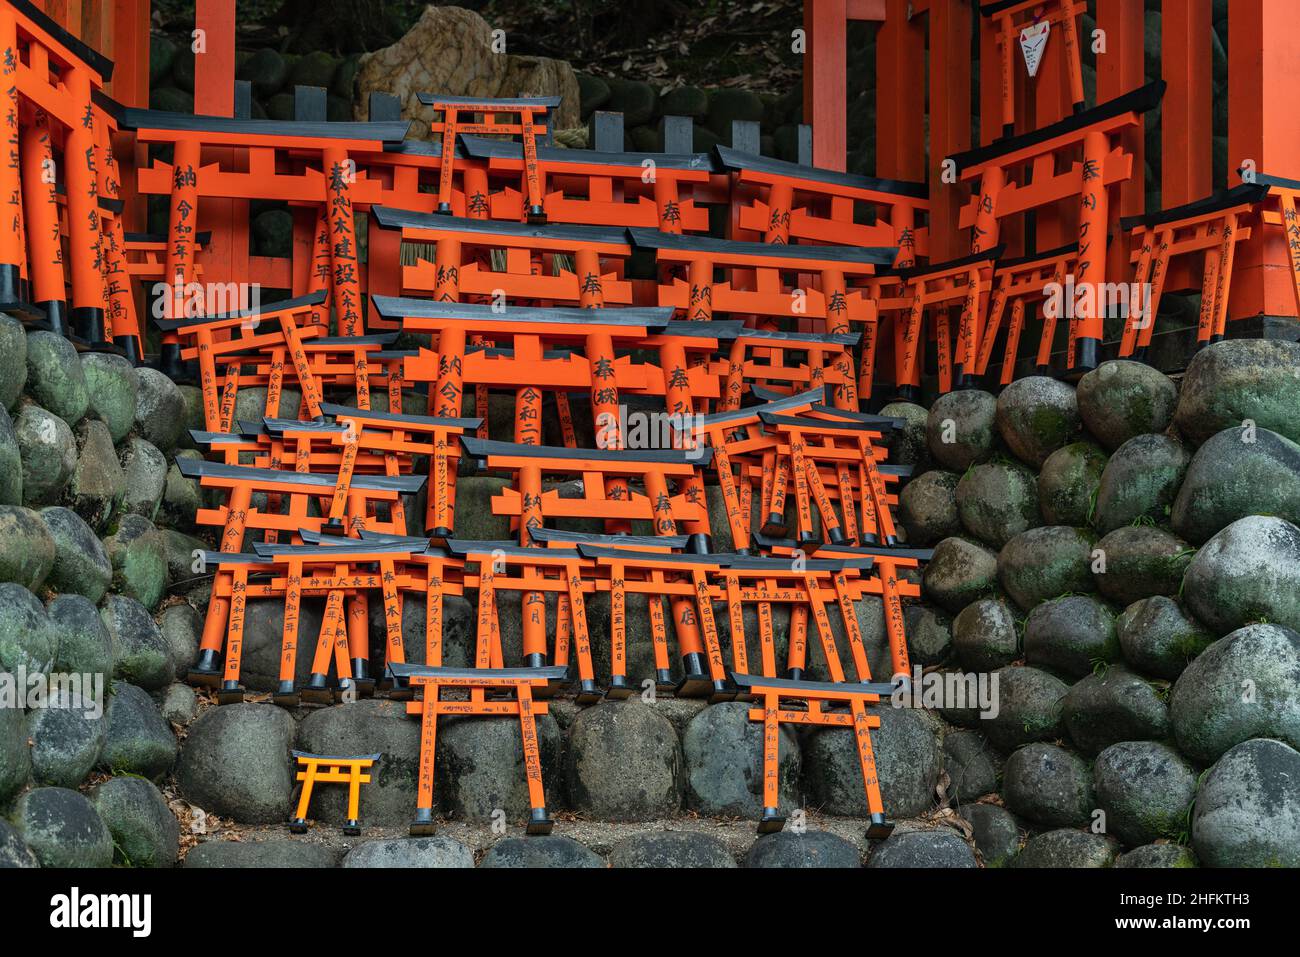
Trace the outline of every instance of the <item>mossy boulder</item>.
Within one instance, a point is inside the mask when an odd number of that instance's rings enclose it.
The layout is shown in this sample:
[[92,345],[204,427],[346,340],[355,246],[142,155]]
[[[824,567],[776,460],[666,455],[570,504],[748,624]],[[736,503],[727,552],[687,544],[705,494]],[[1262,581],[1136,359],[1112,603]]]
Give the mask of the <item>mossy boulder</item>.
[[1099,486],[1094,514],[1094,522],[1101,534],[1138,521],[1159,524],[1167,521],[1175,498],[1190,461],[1190,455],[1178,441],[1163,435],[1146,434],[1130,439],[1117,449],[1107,463]]
[[1105,453],[1091,442],[1073,442],[1055,451],[1044,461],[1037,478],[1039,507],[1044,522],[1056,525],[1086,526],[1091,524],[1093,507],[1107,460]]
[[1037,605],[1025,621],[1024,642],[1025,657],[1029,663],[1076,679],[1091,673],[1098,664],[1115,661],[1120,655],[1113,614],[1104,603],[1089,595],[1071,595],[1050,600]]
[[1170,378],[1146,363],[1123,360],[1104,362],[1079,380],[1076,391],[1079,413],[1089,432],[1106,448],[1114,450],[1138,435],[1164,432],[1172,420],[1178,396],[1177,388]]
[[996,417],[997,401],[990,393],[974,390],[963,390],[948,393],[939,397],[931,407],[927,417],[926,434],[928,448],[934,460],[949,469],[962,473],[973,464],[986,461],[993,456],[997,442]]
[[1300,633],[1276,625],[1260,624],[1243,627],[1211,645],[1186,668],[1174,686],[1170,701],[1171,726],[1181,751],[1204,762],[1214,761],[1231,747],[1253,737],[1270,737],[1300,748]]
[[903,489],[899,496],[899,518],[907,535],[908,545],[916,547],[928,547],[945,538],[960,533],[961,526],[958,515],[956,492],[961,477],[955,473],[942,470],[931,470],[913,478]]
[[103,545],[83,519],[70,509],[51,505],[39,513],[55,542],[55,564],[47,580],[51,587],[60,592],[82,595],[97,603],[111,584],[113,568]]
[[1072,440],[1080,426],[1080,417],[1074,389],[1062,382],[1045,376],[1032,376],[1014,381],[1003,390],[996,400],[996,424],[1003,440],[1014,455],[1022,461],[1036,468],[1041,467],[1049,455]]
[[1092,568],[1098,591],[1109,600],[1125,607],[1141,599],[1157,595],[1173,596],[1177,594],[1193,552],[1186,542],[1158,527],[1137,525],[1120,527],[1102,537],[1097,543],[1096,550],[1101,553]]
[[995,590],[998,576],[998,557],[984,547],[959,537],[943,539],[935,548],[931,560],[926,564],[923,575],[923,594],[951,613],[956,613],[978,598],[988,595]]
[[77,451],[75,439],[67,424],[56,415],[32,403],[22,405],[14,424],[14,432],[22,459],[22,490],[23,504],[34,507],[52,504],[61,499],[65,488],[71,479],[77,464]]
[[1084,677],[1070,688],[1063,701],[1064,724],[1071,740],[1082,754],[1092,756],[1118,741],[1160,740],[1168,737],[1170,730],[1168,707],[1155,687],[1140,676],[1119,665],[1113,665],[1097,673]]
[[85,415],[90,402],[86,379],[79,357],[71,341],[59,334],[40,330],[28,333],[26,347],[27,379],[26,388],[40,406],[60,418],[70,426],[75,426]]
[[966,668],[976,671],[992,671],[1009,664],[1019,656],[1019,639],[1016,619],[1009,604],[1000,598],[983,598],[969,604],[953,619],[952,632],[953,646],[959,661]]
[[114,444],[125,438],[134,423],[139,385],[139,377],[134,367],[124,357],[109,353],[83,353],[80,359],[87,385],[91,411],[108,426]]
[[1300,445],[1271,430],[1233,427],[1209,437],[1192,458],[1172,508],[1171,521],[1176,532],[1195,543],[1201,543],[1231,523],[1248,515],[1270,514],[1295,524],[1300,523]]
[[979,723],[992,745],[1007,753],[1030,742],[1055,740],[1061,735],[1063,701],[1069,685],[1047,672],[1030,666],[1011,665],[993,673],[997,678],[997,714]]
[[0,509],[0,582],[13,582],[33,591],[39,590],[53,570],[56,558],[56,545],[53,537],[37,512],[20,506],[2,505]]
[[1014,751],[1007,759],[1003,774],[1002,795],[1006,808],[1019,816],[1042,826],[1072,826],[1085,824],[1096,805],[1091,776],[1087,764],[1077,756],[1058,746],[1040,742],[1028,744]]
[[709,95],[705,90],[691,86],[681,86],[667,92],[661,98],[661,110],[664,115],[688,116],[694,118],[702,118],[708,115],[710,104]]
[[1099,806],[1105,813],[1106,831],[1130,846],[1146,844],[1162,838],[1176,838],[1186,830],[1189,810],[1197,789],[1197,771],[1185,758],[1167,744],[1151,741],[1130,741],[1113,744],[1098,755],[1093,768],[1093,782]]
[[1018,868],[1106,868],[1112,866],[1119,851],[1118,843],[1110,837],[1088,832],[1070,829],[1057,829],[1033,836],[1025,844],[1010,866]]
[[23,481],[22,454],[14,429],[14,424],[7,410],[0,406],[0,505],[23,505]]
[[1124,659],[1130,666],[1152,677],[1172,680],[1177,678],[1192,660],[1214,641],[1214,636],[1186,612],[1175,599],[1165,596],[1155,596],[1132,604],[1117,620],[1117,631]]
[[1196,554],[1185,573],[1182,591],[1185,604],[1195,617],[1217,634],[1222,635],[1251,622],[1271,622],[1300,631],[1300,528],[1279,518],[1251,516],[1236,521],[1212,537]]
[[23,326],[17,319],[5,313],[0,313],[0,405],[7,410],[13,409],[23,392],[27,379],[27,336]]
[[932,467],[927,435],[928,411],[921,406],[906,401],[896,401],[882,406],[880,415],[904,420],[902,427],[885,435],[883,443],[889,452],[889,463],[912,466],[915,474],[919,475]]
[[113,589],[136,600],[149,609],[155,607],[164,595],[168,580],[168,572],[165,543],[161,535],[151,522],[142,516],[129,514],[122,517],[114,534],[104,540],[104,545],[113,568]]
[[1300,443],[1300,343],[1277,340],[1241,339],[1215,343],[1198,352],[1189,364],[1182,380],[1174,421],[1180,432],[1197,446],[1228,427],[1241,427],[1248,419],[1258,428],[1271,430]]
[[118,510],[126,492],[126,477],[118,458],[108,426],[103,421],[87,418],[77,427],[76,436],[78,451],[77,464],[66,490],[66,502],[92,527],[100,531]]
[[1271,867],[1292,868],[1300,866],[1300,802],[1296,801],[1296,782],[1300,780],[1300,752],[1284,743],[1266,738],[1239,743],[1220,758],[1201,782],[1193,812],[1191,835],[1197,858],[1208,867]]
[[1044,601],[1070,593],[1088,592],[1094,588],[1091,567],[1094,539],[1089,530],[1065,526],[1043,526],[1025,531],[1011,539],[1002,549],[997,558],[997,576],[1002,586],[1021,609],[1029,610]]
[[963,528],[983,542],[999,549],[1015,536],[1040,523],[1035,477],[1032,472],[1018,464],[1007,462],[987,462],[972,466],[959,481],[955,495],[956,506]]

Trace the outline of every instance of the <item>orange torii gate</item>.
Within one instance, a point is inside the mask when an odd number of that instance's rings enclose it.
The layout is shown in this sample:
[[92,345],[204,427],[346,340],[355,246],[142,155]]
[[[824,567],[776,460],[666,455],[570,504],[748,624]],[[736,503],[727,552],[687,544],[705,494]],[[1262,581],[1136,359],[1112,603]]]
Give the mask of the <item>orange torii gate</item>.
[[1002,136],[1007,137],[1014,135],[1016,118],[1014,64],[1017,45],[1024,47],[1027,74],[1035,76],[1052,28],[1060,29],[1064,49],[1062,86],[1068,91],[1068,100],[1075,113],[1083,112],[1085,101],[1077,19],[1086,11],[1086,3],[1079,0],[995,0],[980,4],[980,13],[995,24],[1000,67]]
[[[898,247],[893,265],[900,268],[914,265],[918,256],[929,256],[929,228],[920,221],[929,212],[926,184],[873,178],[782,161],[719,145],[716,149],[722,166],[732,175],[734,239],[759,239],[770,244],[787,244],[795,241],[855,247]],[[855,217],[860,203],[877,212],[874,224],[859,223]]]
[[[714,172],[709,154],[613,153],[539,146],[536,152],[536,172],[548,222],[623,227],[648,227],[671,233],[708,231],[708,211],[691,196],[697,188],[707,187]],[[527,220],[527,166],[522,145],[513,142],[474,136],[461,136],[461,143],[468,156],[486,163],[488,175],[507,183],[501,189],[474,194],[466,201],[495,220]],[[524,178],[524,192],[510,184]]]
[[[1254,219],[1258,207],[1269,194],[1269,185],[1246,184],[1197,202],[1121,220],[1121,228],[1132,233],[1132,259],[1135,265],[1133,290],[1150,290],[1149,296],[1135,304],[1130,299],[1119,353],[1120,357],[1143,356],[1151,341],[1161,296],[1170,285],[1171,265],[1181,257],[1200,257],[1201,303],[1196,340],[1198,348],[1225,336],[1237,244],[1250,239],[1253,228],[1245,221]],[[1176,274],[1192,277],[1198,270],[1194,267]]]
[[[998,259],[988,310],[988,319],[980,339],[974,374],[979,380],[986,376],[993,350],[1009,304],[1010,310],[999,384],[1006,385],[1013,380],[1021,335],[1024,329],[1026,308],[1033,303],[1050,298],[1050,289],[1060,289],[1063,299],[1067,284],[1067,278],[1073,275],[1078,251],[1077,243],[1054,250],[1015,259]],[[1050,374],[1051,352],[1059,316],[1044,311],[1036,365],[1039,374]]]
[[[978,183],[977,191],[962,211],[960,225],[972,229],[971,251],[984,254],[999,244],[1002,219],[1075,199],[1078,211],[1076,286],[1104,288],[1107,278],[1107,233],[1109,226],[1109,193],[1132,175],[1133,157],[1124,144],[1124,135],[1140,124],[1142,114],[1158,106],[1165,89],[1164,81],[1157,81],[1133,92],[1030,133],[1006,138],[997,143],[948,157],[962,179]],[[1105,319],[1094,295],[1071,324],[1066,357],[1067,372],[1078,375],[1096,366]],[[970,356],[973,363],[978,342],[972,342]],[[1082,149],[1082,161],[1072,159]]]

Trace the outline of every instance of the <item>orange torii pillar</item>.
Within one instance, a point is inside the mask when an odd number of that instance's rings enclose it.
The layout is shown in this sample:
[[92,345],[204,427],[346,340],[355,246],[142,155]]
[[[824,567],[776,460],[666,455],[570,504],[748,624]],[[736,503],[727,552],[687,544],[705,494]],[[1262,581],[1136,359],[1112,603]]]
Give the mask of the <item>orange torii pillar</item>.
[[850,20],[881,21],[886,19],[886,0],[804,0],[803,27],[805,34],[803,96],[804,121],[813,125],[813,165],[838,171],[845,171],[847,142],[846,37],[847,25]]

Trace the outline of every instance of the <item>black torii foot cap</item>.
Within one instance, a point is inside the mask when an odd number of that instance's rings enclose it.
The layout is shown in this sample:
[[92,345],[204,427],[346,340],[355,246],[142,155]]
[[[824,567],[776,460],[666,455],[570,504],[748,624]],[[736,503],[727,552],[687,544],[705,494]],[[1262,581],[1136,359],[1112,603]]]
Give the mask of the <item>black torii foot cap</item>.
[[542,808],[535,808],[531,810],[530,817],[526,830],[527,834],[533,836],[545,836],[551,834],[555,823],[549,817],[545,808]]
[[308,830],[308,825],[305,819],[299,818],[293,818],[288,823],[288,828],[291,833],[298,834],[305,834]]
[[875,840],[887,838],[892,832],[894,828],[893,823],[887,821],[883,814],[876,813],[871,815],[869,824],[865,836],[869,839]]
[[765,807],[762,812],[762,816],[758,825],[757,831],[760,835],[780,832],[783,828],[786,820],[784,816],[780,815],[776,808],[769,807]]

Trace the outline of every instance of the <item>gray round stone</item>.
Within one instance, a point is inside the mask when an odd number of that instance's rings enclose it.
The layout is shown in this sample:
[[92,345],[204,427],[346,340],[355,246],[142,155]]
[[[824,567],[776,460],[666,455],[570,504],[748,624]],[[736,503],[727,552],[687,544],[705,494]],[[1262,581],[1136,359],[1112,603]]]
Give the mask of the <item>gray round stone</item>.
[[[750,704],[743,702],[724,702],[704,708],[691,720],[682,736],[682,748],[686,771],[685,804],[688,809],[710,817],[758,818],[763,808],[762,746],[762,723],[749,720]],[[802,766],[801,749],[793,730],[787,725],[781,727],[778,742],[778,791],[780,813],[788,813],[800,806],[798,783]]]
[[1046,376],[1031,376],[1014,381],[1001,392],[996,401],[996,424],[1003,440],[1016,457],[1035,468],[1041,467],[1049,455],[1069,442],[1080,429],[1080,415],[1074,389],[1066,384]]
[[1108,457],[1096,446],[1088,442],[1074,442],[1053,452],[1044,462],[1037,477],[1037,486],[1040,512],[1045,522],[1052,525],[1077,526],[1081,527],[1091,525],[1093,505]]
[[928,410],[913,403],[899,401],[887,404],[880,411],[881,416],[904,419],[903,427],[885,436],[884,443],[889,452],[889,461],[894,464],[913,466],[914,474],[921,474],[932,467],[927,435]]
[[1106,598],[1123,606],[1154,595],[1176,596],[1193,552],[1188,544],[1165,530],[1154,526],[1135,525],[1118,528],[1108,533],[1097,543],[1096,548],[1104,559],[1104,565],[1094,560],[1092,568],[1097,588]]
[[0,505],[0,582],[13,582],[32,591],[40,590],[53,569],[56,555],[55,541],[36,511],[19,506]]
[[998,682],[995,700],[998,706],[997,714],[981,722],[981,727],[991,743],[1001,751],[1008,752],[1022,745],[1032,742],[1057,739],[1061,735],[1063,699],[1069,687],[1055,676],[1033,667],[1012,665],[994,672]]
[[232,869],[261,868],[293,869],[310,868],[330,868],[338,866],[342,848],[295,840],[244,841],[222,840],[209,840],[195,847],[186,854],[183,864],[185,868],[209,868]]
[[159,616],[159,627],[168,651],[174,673],[179,676],[186,674],[197,658],[203,627],[203,618],[188,602],[178,602],[163,609]]
[[164,720],[172,724],[185,725],[192,721],[197,712],[198,700],[194,689],[184,683],[174,682],[155,694],[155,699]]
[[89,406],[89,392],[81,363],[73,344],[63,336],[50,331],[39,331],[28,332],[26,348],[27,378],[26,388],[40,406],[57,416],[70,426],[75,426],[84,416]]
[[146,608],[139,602],[125,595],[107,595],[101,608],[101,617],[110,637],[114,658],[114,676],[149,690],[160,688],[171,682],[175,676],[168,648],[160,630]]
[[942,470],[930,470],[910,480],[899,495],[899,518],[907,535],[908,545],[916,547],[929,547],[942,539],[960,533],[960,526],[955,495],[960,477],[955,473]]
[[1300,524],[1300,445],[1270,430],[1233,427],[1211,436],[1194,455],[1173,505],[1171,520],[1174,529],[1191,542],[1201,543],[1236,520],[1251,515],[1266,514]]
[[972,602],[993,592],[997,583],[998,556],[981,546],[962,538],[954,537],[945,539],[936,546],[931,560],[925,565],[923,576],[923,595],[955,615]]
[[1137,361],[1113,360],[1102,364],[1082,377],[1076,391],[1079,413],[1088,431],[1107,448],[1115,449],[1137,435],[1164,432],[1172,420],[1178,395],[1177,388],[1171,379],[1151,366]]
[[138,393],[140,388],[139,378],[135,369],[125,357],[109,353],[83,353],[80,358],[88,391],[90,409],[106,424],[115,444],[125,438],[134,423]]
[[607,864],[601,857],[580,843],[568,837],[551,835],[522,838],[508,837],[500,840],[489,849],[479,866],[485,868],[605,868]]
[[94,603],[82,595],[63,594],[51,601],[46,610],[50,625],[57,634],[56,651],[51,671],[72,674],[103,675],[106,686],[111,678],[113,667],[111,638]]
[[141,516],[152,521],[157,515],[165,492],[168,469],[167,461],[162,451],[146,440],[134,435],[123,445],[120,458],[127,486],[120,504],[125,512]]
[[[923,602],[912,602],[904,607],[904,628],[910,657],[913,663],[925,667],[943,663],[950,655],[952,647],[952,619],[940,609]],[[877,674],[876,667],[872,665],[872,673]]]
[[1164,596],[1154,596],[1131,605],[1117,621],[1117,631],[1123,655],[1127,663],[1136,669],[1155,678],[1176,679],[1191,661],[1214,641],[1214,636],[1184,611],[1176,600]]
[[78,452],[77,465],[66,491],[66,502],[96,530],[102,529],[118,508],[126,492],[126,479],[107,427],[102,421],[87,418],[76,428]]
[[274,705],[244,703],[209,709],[191,724],[177,761],[176,782],[185,799],[212,813],[243,823],[259,824],[282,822],[289,812],[293,780],[289,753],[294,737],[294,719]]
[[990,393],[974,390],[962,390],[948,393],[937,398],[928,413],[926,429],[927,445],[934,460],[944,467],[963,473],[969,466],[989,459],[997,446],[996,413],[997,400]]
[[170,771],[175,761],[178,748],[177,740],[152,698],[142,689],[123,680],[114,683],[106,714],[107,738],[100,756],[101,767],[115,774],[128,773],[158,781]]
[[894,833],[874,848],[866,866],[870,868],[977,868],[976,856],[968,844],[955,832],[946,827],[932,830],[911,830]]
[[1201,783],[1192,817],[1192,842],[1201,864],[1211,867],[1300,867],[1300,802],[1295,799],[1300,778],[1300,752],[1279,741],[1257,738],[1234,746],[1217,761]]
[[15,583],[0,583],[0,670],[17,674],[21,668],[30,675],[49,671],[56,655],[58,635],[39,600],[29,591]]
[[1095,540],[1086,529],[1063,526],[1044,526],[1027,530],[1010,540],[999,553],[997,559],[998,580],[1007,593],[1022,610],[1030,610],[1042,602],[1067,594],[1091,591],[1094,587],[1091,571],[1091,555]]
[[91,792],[90,799],[113,837],[115,863],[133,867],[173,867],[179,856],[179,824],[158,788],[149,781],[133,776],[120,776],[109,779]]
[[[409,824],[416,802],[418,783],[420,722],[407,718],[404,703],[377,699],[365,699],[313,711],[301,720],[297,735],[297,750],[318,754],[381,754],[371,773],[372,782],[361,789],[360,819],[367,825],[393,826]],[[314,794],[309,814],[312,819],[335,826],[347,820],[347,788],[324,788]],[[438,767],[435,780],[442,784],[443,769]]]
[[1003,775],[1003,796],[1006,807],[1016,814],[1038,824],[1051,827],[1079,825],[1087,822],[1096,805],[1092,781],[1087,764],[1071,752],[1047,743],[1031,743],[1014,751],[1007,760]]
[[473,853],[468,847],[450,838],[439,835],[429,837],[392,839],[367,841],[353,848],[343,859],[341,867],[347,868],[474,868]]
[[1171,697],[1170,712],[1173,732],[1181,750],[1198,761],[1213,762],[1237,743],[1256,737],[1274,738],[1300,748],[1300,634],[1278,625],[1260,624],[1243,627],[1210,645],[1177,679]]
[[[880,718],[881,726],[870,733],[885,814],[892,818],[914,817],[930,809],[935,802],[935,790],[943,764],[942,750],[933,718],[917,710],[888,707],[868,708],[870,714]],[[826,813],[843,816],[866,817],[867,802],[855,737],[848,728],[821,728],[808,735],[803,744],[804,762],[804,783],[810,805]]]
[[1184,604],[1196,618],[1217,634],[1222,635],[1251,622],[1267,621],[1300,631],[1300,528],[1275,517],[1252,516],[1238,520],[1218,533],[1197,552],[1185,573],[1182,590]]
[[1249,418],[1260,428],[1270,429],[1300,443],[1300,343],[1277,340],[1241,339],[1216,343],[1198,352],[1189,364],[1182,380],[1174,421],[1179,430],[1197,446],[1225,428],[1240,426]]
[[1094,515],[1095,525],[1102,534],[1138,521],[1167,522],[1176,495],[1190,461],[1190,455],[1179,442],[1167,436],[1147,434],[1128,440],[1114,452],[1106,464],[1098,490]]
[[1118,846],[1113,839],[1099,834],[1069,829],[1058,829],[1030,837],[1010,866],[1020,868],[1104,868],[1112,866],[1118,853]]
[[61,418],[34,404],[29,403],[22,406],[14,423],[14,431],[22,459],[22,486],[23,504],[34,507],[50,504],[59,500],[72,477],[77,463],[76,443],[72,432]]
[[[246,603],[243,653],[241,663],[241,681],[251,691],[274,691],[278,685],[282,644],[284,603],[282,599],[252,599]],[[300,612],[296,639],[298,648],[315,648],[323,622],[324,603],[317,599],[303,600]],[[295,666],[295,684],[306,684],[312,667],[310,655],[298,654]]]
[[75,789],[86,777],[95,765],[105,740],[105,724],[103,720],[102,703],[70,691],[61,690],[50,693],[42,706],[28,711],[26,735],[31,744],[31,772],[36,784]]
[[[23,504],[23,469],[22,456],[12,418],[7,411],[0,405],[0,505],[19,506]],[[4,313],[0,313],[0,318],[4,317]]]
[[843,838],[825,831],[807,830],[799,833],[789,830],[760,836],[751,847],[744,860],[744,868],[856,868],[861,866],[861,855],[857,847]]
[[974,842],[986,867],[997,868],[1008,866],[1019,851],[1021,844],[1021,829],[1014,815],[998,804],[967,804],[961,808],[961,816],[970,823]]
[[[519,822],[527,819],[529,811],[523,748],[517,718],[485,718],[469,716],[440,719],[437,745],[437,802],[442,813],[475,821],[490,821],[498,812],[504,812],[508,821]],[[548,808],[560,806],[563,782],[563,737],[553,716],[548,714],[536,721],[544,790]]]
[[23,710],[12,707],[0,708],[0,805],[4,805],[25,786],[29,778],[31,767],[30,749],[26,732],[26,722]]
[[1175,843],[1145,844],[1119,856],[1114,863],[1114,867],[1121,868],[1193,868],[1199,866],[1194,853],[1190,848]]
[[1001,760],[982,734],[973,730],[952,730],[943,736],[943,764],[949,778],[948,790],[951,796],[960,803],[969,803],[984,795],[996,791],[1001,764]]
[[41,510],[40,515],[55,542],[55,563],[47,580],[48,586],[60,592],[80,595],[97,604],[111,584],[113,569],[103,545],[90,527],[76,512],[64,507],[52,506]]
[[135,428],[142,437],[163,452],[170,452],[175,446],[185,423],[185,403],[174,382],[161,372],[143,366],[137,371],[139,386],[135,412]]
[[599,819],[622,821],[648,820],[674,815],[681,807],[685,788],[682,746],[670,722],[634,696],[622,702],[605,702],[582,711],[568,731],[565,769],[571,804],[575,810],[584,811]]
[[616,868],[683,868],[734,869],[738,866],[731,854],[720,840],[703,833],[688,831],[667,831],[635,834],[617,843],[610,853],[610,866]]
[[27,336],[24,328],[18,320],[5,313],[0,313],[0,405],[7,410],[14,407],[23,391],[27,378]]
[[[17,830],[6,821],[0,818],[0,870],[24,868],[36,868],[40,866],[35,856],[25,844]],[[6,318],[2,313],[0,319]]]
[[1099,806],[1106,813],[1106,829],[1128,846],[1145,844],[1161,838],[1174,838],[1186,830],[1189,810],[1197,790],[1197,772],[1188,761],[1166,744],[1150,741],[1132,741],[1113,744],[1098,755],[1093,768],[1093,781]]
[[123,515],[114,534],[103,541],[114,572],[113,588],[150,609],[156,606],[164,595],[168,580],[168,567],[164,540],[152,523],[141,515]]
[[1079,678],[1091,673],[1100,664],[1118,660],[1120,653],[1113,612],[1103,603],[1092,596],[1078,595],[1054,599],[1036,606],[1026,619],[1024,631],[1024,649],[1027,663],[1070,677]]
[[976,671],[992,671],[1009,664],[1020,656],[1017,622],[1010,606],[1001,598],[988,598],[975,601],[962,610],[953,621],[952,632],[953,646],[958,659],[964,667]]
[[995,548],[1000,548],[1016,535],[1040,524],[1035,476],[1021,465],[1008,462],[989,462],[973,465],[959,481],[955,495],[958,513],[963,527],[981,541]]
[[1063,719],[1071,740],[1082,754],[1093,756],[1115,742],[1157,740],[1167,737],[1170,729],[1168,707],[1154,687],[1141,677],[1118,665],[1112,665],[1099,674],[1088,675],[1071,687],[1063,701]]
[[112,836],[90,801],[74,790],[57,787],[38,787],[23,794],[15,804],[11,818],[21,838],[44,868],[104,868],[110,866],[113,856]]

